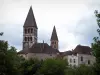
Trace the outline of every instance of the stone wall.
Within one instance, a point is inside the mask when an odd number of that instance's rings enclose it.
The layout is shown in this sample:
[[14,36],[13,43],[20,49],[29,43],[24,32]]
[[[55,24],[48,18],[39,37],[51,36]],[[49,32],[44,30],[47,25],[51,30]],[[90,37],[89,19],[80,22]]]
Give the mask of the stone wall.
[[43,60],[49,58],[54,58],[58,55],[54,54],[50,54],[40,53],[30,53],[26,54],[20,54],[21,57],[22,55],[25,59],[36,58],[40,60]]

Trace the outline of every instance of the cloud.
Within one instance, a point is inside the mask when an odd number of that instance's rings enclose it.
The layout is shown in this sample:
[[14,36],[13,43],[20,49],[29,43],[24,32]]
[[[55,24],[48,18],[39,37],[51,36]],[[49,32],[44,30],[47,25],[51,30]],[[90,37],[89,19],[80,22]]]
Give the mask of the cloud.
[[90,46],[94,36],[97,36],[97,34],[96,30],[98,27],[96,23],[96,19],[94,14],[94,10],[98,10],[100,6],[99,1],[100,0],[74,0],[76,1],[70,0],[33,0],[12,0],[0,0],[0,31],[3,31],[4,33],[4,34],[0,39],[8,40],[10,44],[11,45],[15,46],[18,50],[22,49],[23,28],[23,25],[27,15],[30,5],[32,5],[34,14],[35,16],[38,27],[38,40],[39,42],[43,42],[43,40],[49,44],[50,44],[51,33],[52,33],[53,27],[55,24],[57,32],[59,40],[59,45],[60,51],[64,51],[73,49],[77,45],[79,44],[86,45]]

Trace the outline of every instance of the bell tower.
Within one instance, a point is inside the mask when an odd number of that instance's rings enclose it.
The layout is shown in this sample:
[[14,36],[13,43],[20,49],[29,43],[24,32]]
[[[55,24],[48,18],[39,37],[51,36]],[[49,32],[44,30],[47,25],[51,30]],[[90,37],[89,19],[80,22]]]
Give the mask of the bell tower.
[[37,26],[33,12],[32,7],[32,5],[29,10],[28,14],[23,27],[23,50],[27,50],[35,43],[37,43],[37,37],[38,39],[37,33],[38,29]]
[[51,43],[51,47],[55,49],[58,49],[58,44],[59,40],[58,42],[58,36],[57,35],[55,26],[54,25],[53,31],[51,37],[51,41],[50,39]]

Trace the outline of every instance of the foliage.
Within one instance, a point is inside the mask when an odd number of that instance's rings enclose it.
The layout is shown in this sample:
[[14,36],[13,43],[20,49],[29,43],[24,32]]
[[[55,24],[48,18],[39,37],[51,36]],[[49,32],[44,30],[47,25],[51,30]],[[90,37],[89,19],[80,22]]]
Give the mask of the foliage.
[[96,62],[94,68],[94,72],[95,70],[96,75],[100,75],[100,37],[99,39],[100,33],[100,13],[98,13],[97,9],[95,12],[95,15],[97,19],[97,23],[99,28],[97,30],[99,36],[98,37],[94,37],[94,39],[93,37],[94,43],[92,43],[92,46],[93,54],[96,58]]
[[6,61],[7,63],[6,57],[8,45],[8,43],[0,40],[0,73],[1,75],[6,74],[7,70],[7,66],[5,65],[7,64]]
[[37,74],[39,74],[42,75],[40,74],[47,75],[65,75],[65,70],[67,67],[68,66],[66,61],[65,60],[57,59],[48,59],[44,60],[44,61],[41,68],[37,71]]
[[[12,47],[8,48],[8,43],[4,41],[0,41],[0,75],[95,75],[95,74],[98,75],[99,73],[98,74],[100,67],[98,65],[100,64],[94,64],[97,66],[89,66],[81,65],[78,67],[69,67],[68,64],[67,60],[57,58],[53,59],[48,59],[41,61],[36,59],[32,59],[26,60],[23,58],[17,55],[17,53],[16,48],[11,46]],[[97,74],[96,73],[97,71]]]
[[[100,41],[99,37],[95,37],[93,38],[94,42],[95,43],[92,43],[93,54],[96,58],[96,63],[100,63]],[[97,18],[97,22],[99,29],[98,27],[97,31],[100,37],[100,12],[99,14],[97,10],[96,9],[95,14]]]
[[11,46],[9,49],[8,44],[6,41],[0,41],[0,75],[15,75],[13,74],[18,75],[19,71],[19,69],[18,68],[20,64],[20,60],[22,60],[22,58],[17,55],[17,53],[16,48]]
[[67,69],[66,70],[66,75],[95,75],[95,74],[93,66],[79,65],[81,66],[75,67],[70,67]]
[[40,67],[41,67],[42,61],[40,61],[36,59],[28,59],[30,60],[25,60],[21,65],[21,69],[20,67],[22,75],[31,75],[35,74]]

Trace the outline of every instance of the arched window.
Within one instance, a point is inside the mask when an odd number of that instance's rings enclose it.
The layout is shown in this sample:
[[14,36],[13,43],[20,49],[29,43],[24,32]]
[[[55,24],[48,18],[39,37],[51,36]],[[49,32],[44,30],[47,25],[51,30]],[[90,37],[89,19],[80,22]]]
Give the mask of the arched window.
[[32,41],[32,37],[30,37],[30,41]]
[[28,30],[28,33],[30,33],[30,27]]
[[54,48],[56,48],[56,45],[54,45]]
[[52,44],[54,44],[54,42],[52,40]]
[[28,42],[30,38],[28,36]]
[[27,34],[27,29],[23,30],[25,31],[25,34]]
[[33,33],[33,29],[31,27],[31,33]]
[[81,55],[81,61],[83,61],[83,57]]
[[24,41],[27,41],[27,37],[26,38],[25,36]]

